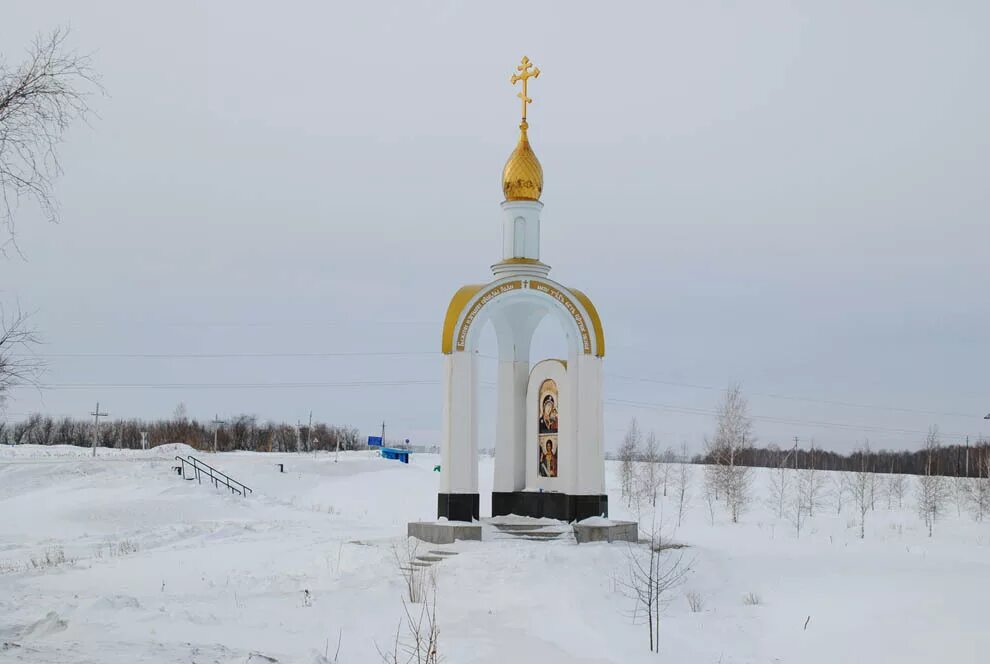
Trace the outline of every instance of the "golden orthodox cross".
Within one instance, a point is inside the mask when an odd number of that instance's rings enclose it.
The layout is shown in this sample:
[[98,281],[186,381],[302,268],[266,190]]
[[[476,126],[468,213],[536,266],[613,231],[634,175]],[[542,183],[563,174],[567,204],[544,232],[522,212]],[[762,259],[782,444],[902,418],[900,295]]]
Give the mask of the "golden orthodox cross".
[[512,75],[510,81],[514,86],[517,82],[522,81],[522,91],[517,95],[522,101],[522,124],[527,125],[526,119],[527,115],[527,104],[531,103],[532,99],[527,96],[527,84],[529,78],[535,78],[539,76],[540,72],[539,68],[535,67],[528,57],[524,56],[520,64],[515,68],[521,73]]

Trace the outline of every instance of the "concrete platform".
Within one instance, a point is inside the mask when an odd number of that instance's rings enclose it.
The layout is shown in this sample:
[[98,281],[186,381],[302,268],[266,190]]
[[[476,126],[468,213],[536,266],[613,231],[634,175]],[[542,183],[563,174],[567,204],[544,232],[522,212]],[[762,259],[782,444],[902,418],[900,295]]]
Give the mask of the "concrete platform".
[[614,542],[619,541],[638,542],[638,523],[629,521],[603,521],[595,523],[573,523],[574,536],[578,544],[592,542]]
[[475,523],[452,521],[436,521],[434,522],[410,522],[407,526],[407,536],[414,537],[423,541],[435,544],[450,544],[458,540],[475,540],[480,541],[482,537],[482,525]]

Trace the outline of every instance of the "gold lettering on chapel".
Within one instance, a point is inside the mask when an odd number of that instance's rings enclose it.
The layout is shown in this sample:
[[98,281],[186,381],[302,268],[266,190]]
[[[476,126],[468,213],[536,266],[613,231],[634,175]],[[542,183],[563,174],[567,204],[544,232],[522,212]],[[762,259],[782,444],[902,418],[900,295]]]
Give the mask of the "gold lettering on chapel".
[[589,354],[593,352],[588,327],[581,312],[570,298],[563,292],[548,283],[532,279],[525,282],[519,280],[505,283],[491,288],[483,293],[467,313],[459,329],[456,344],[456,350],[461,351],[465,350],[469,328],[481,309],[493,299],[505,293],[525,288],[529,288],[542,293],[552,298],[561,304],[574,320],[581,337],[583,353]]
[[589,335],[588,328],[580,311],[567,295],[558,289],[547,283],[532,279],[529,283],[531,288],[544,293],[561,303],[575,321],[581,336],[583,351],[586,355],[592,353],[590,334]]
[[496,286],[490,289],[483,294],[470,309],[464,319],[459,329],[456,347],[457,351],[463,351],[465,347],[469,328],[474,319],[484,306],[494,298],[504,293],[520,289],[523,287],[522,281],[512,281]]

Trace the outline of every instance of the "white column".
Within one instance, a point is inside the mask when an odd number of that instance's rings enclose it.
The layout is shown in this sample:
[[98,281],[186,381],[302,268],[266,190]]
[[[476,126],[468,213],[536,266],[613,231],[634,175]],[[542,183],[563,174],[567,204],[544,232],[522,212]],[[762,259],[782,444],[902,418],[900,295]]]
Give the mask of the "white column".
[[579,452],[578,471],[573,493],[581,495],[597,495],[605,493],[604,472],[604,427],[602,393],[603,381],[603,359],[592,355],[582,354],[576,358],[577,375],[576,380],[577,402],[579,406],[577,435]]
[[477,391],[476,370],[476,360],[473,354],[465,351],[455,351],[444,358],[445,378],[441,457],[441,493],[478,493]]

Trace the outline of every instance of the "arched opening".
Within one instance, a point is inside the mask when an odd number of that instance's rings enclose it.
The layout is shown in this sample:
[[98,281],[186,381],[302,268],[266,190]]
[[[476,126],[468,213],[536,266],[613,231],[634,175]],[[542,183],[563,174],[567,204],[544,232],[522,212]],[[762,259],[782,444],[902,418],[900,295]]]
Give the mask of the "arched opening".
[[[447,378],[442,486],[438,514],[459,520],[487,514],[523,514],[567,519],[606,512],[600,442],[600,371],[598,329],[587,323],[592,320],[579,297],[551,282],[540,279],[503,280],[472,288],[474,293],[463,301],[445,333]],[[552,378],[561,407],[560,431],[538,431],[536,398],[544,378]],[[556,437],[547,460],[537,457],[540,435]],[[550,469],[539,477],[540,460]],[[554,452],[559,451],[559,474],[555,463]],[[494,459],[486,454],[494,447]]]

